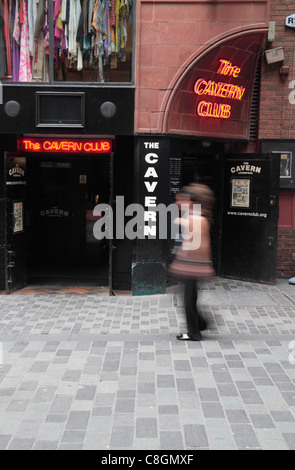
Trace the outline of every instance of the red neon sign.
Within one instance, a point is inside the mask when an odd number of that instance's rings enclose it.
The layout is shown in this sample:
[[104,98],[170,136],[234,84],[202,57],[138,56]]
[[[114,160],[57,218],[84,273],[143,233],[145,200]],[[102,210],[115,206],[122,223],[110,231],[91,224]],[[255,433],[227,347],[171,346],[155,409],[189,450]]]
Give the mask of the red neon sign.
[[[236,100],[241,100],[245,92],[245,87],[225,82],[216,82],[212,80],[207,81],[202,77],[195,82],[194,91],[197,95],[208,95],[214,97]],[[200,101],[197,107],[197,114],[201,117],[207,117],[228,119],[231,114],[231,107],[229,104],[215,103],[204,101]],[[217,71],[218,74],[226,76],[231,76],[235,78],[239,76],[241,69],[225,59],[220,59],[220,65]]]
[[112,150],[112,140],[108,139],[74,139],[66,138],[68,139],[52,138],[21,138],[18,143],[19,145],[19,150],[23,152],[38,153],[66,153],[77,154],[84,153],[88,154],[105,153],[110,153]]

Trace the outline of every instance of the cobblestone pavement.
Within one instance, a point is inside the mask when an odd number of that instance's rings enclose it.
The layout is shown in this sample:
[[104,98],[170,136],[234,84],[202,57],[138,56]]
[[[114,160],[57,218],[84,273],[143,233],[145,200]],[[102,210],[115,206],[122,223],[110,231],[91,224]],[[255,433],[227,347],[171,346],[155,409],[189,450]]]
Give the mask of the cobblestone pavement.
[[179,286],[171,286],[165,295],[134,297],[124,295],[111,297],[87,294],[45,294],[0,296],[0,449],[53,449],[153,450],[242,449],[286,450],[295,448],[295,286],[289,285],[287,280],[279,280],[276,286],[221,279],[215,279],[201,286],[199,305],[210,324],[210,329],[203,333],[203,342],[178,342],[175,335],[186,330]]

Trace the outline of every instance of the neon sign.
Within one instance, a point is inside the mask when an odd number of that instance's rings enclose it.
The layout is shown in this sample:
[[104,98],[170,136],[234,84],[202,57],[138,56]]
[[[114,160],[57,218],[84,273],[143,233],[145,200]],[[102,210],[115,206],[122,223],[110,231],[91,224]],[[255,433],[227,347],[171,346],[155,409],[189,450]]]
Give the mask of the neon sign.
[[18,142],[19,151],[34,153],[68,153],[75,154],[84,153],[88,154],[105,153],[110,153],[112,150],[112,141],[109,139],[81,139],[39,138],[21,138]]
[[[194,91],[197,95],[208,95],[213,97],[230,99],[235,100],[241,100],[245,92],[245,87],[225,82],[216,82],[212,80],[205,80],[204,78],[200,78],[195,82]],[[231,114],[231,107],[229,104],[215,103],[205,101],[201,101],[197,107],[197,114],[201,117],[219,118],[228,119]],[[239,76],[241,69],[225,59],[220,59],[220,65],[217,71],[218,74],[226,76],[231,76],[235,78]]]

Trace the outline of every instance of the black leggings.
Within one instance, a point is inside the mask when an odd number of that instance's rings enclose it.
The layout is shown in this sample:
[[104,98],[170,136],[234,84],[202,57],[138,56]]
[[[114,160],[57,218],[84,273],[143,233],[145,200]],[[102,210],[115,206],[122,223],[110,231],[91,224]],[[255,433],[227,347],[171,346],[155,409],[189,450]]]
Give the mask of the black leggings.
[[193,339],[197,339],[200,335],[200,331],[206,329],[206,324],[205,320],[198,311],[197,306],[198,291],[197,280],[187,279],[184,283],[184,304],[187,323],[188,332],[188,336]]

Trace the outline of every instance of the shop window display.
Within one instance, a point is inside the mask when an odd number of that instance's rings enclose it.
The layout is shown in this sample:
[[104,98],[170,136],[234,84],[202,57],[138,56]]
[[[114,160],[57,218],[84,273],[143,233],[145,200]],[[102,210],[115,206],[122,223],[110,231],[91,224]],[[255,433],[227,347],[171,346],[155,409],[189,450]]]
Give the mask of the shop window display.
[[0,80],[18,82],[47,82],[58,81],[89,82],[131,82],[132,41],[132,8],[133,0],[0,0]]

